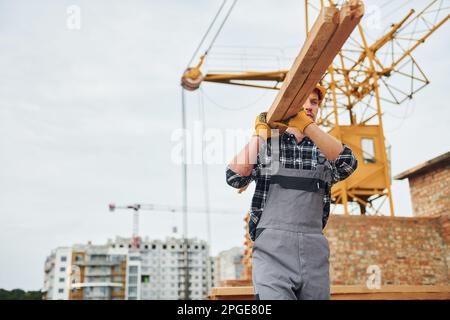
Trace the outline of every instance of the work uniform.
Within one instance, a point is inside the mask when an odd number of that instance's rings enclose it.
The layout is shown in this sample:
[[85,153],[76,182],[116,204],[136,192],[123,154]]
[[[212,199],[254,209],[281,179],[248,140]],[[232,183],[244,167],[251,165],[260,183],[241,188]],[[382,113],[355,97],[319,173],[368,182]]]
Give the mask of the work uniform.
[[322,232],[322,213],[324,186],[326,182],[331,180],[330,172],[326,171],[324,165],[319,165],[315,171],[281,168],[276,174],[272,176],[266,205],[256,232],[257,236],[253,246],[253,280],[255,292],[260,299],[329,299],[330,292],[329,277],[329,244]]
[[[335,161],[328,161],[311,140],[307,137],[297,143],[293,134],[286,132],[279,139],[280,144],[271,148],[268,140],[268,153],[258,154],[258,162],[249,177],[240,176],[227,167],[227,183],[237,189],[255,180],[256,187],[252,202],[249,225],[250,236],[253,241],[253,281],[256,297],[260,299],[330,299],[329,261],[330,251],[328,241],[322,233],[329,215],[330,193],[332,184],[349,176],[357,168],[357,161],[350,149],[344,145],[344,149]],[[272,161],[264,162],[261,157],[280,159],[274,171]],[[275,149],[272,156],[270,149]]]

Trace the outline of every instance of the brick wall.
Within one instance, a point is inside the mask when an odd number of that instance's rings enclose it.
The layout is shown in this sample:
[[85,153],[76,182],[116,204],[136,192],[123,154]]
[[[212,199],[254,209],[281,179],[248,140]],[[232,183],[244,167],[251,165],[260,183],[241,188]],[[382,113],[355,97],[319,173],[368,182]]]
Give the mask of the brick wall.
[[428,171],[414,176],[415,175],[409,177],[410,190],[411,194],[413,209],[413,214],[416,216],[426,216],[443,214],[449,212],[450,204],[450,164],[435,167]]
[[447,250],[450,238],[450,227],[449,214],[431,217],[399,217],[371,216],[354,216],[332,215],[325,230],[325,234],[330,244],[330,273],[332,285],[365,285],[368,277],[367,271],[368,265],[377,265],[381,270],[381,285],[450,285],[450,275],[449,268],[450,258]]

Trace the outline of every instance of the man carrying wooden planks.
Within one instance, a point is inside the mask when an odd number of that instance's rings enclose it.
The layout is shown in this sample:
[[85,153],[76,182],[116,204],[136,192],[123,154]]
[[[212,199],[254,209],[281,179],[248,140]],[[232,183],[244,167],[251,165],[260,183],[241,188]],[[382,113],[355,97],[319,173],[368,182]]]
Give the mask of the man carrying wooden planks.
[[357,161],[350,148],[319,128],[315,122],[319,107],[324,97],[325,90],[317,85],[309,95],[300,112],[283,122],[271,122],[270,127],[265,118],[267,113],[262,113],[256,117],[255,132],[250,141],[234,158],[227,167],[226,174],[227,183],[232,187],[242,189],[254,180],[256,185],[251,205],[249,224],[250,237],[254,241],[252,258],[254,291],[257,299],[330,299],[329,260],[330,251],[328,241],[322,233],[327,222],[330,209],[330,192],[333,184],[350,176],[357,167]]

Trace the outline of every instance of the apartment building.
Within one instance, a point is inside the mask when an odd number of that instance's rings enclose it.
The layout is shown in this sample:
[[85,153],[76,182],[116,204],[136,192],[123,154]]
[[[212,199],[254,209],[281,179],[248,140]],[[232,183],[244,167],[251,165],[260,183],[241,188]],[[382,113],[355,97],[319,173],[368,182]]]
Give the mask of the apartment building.
[[69,286],[71,267],[72,248],[66,247],[61,247],[52,251],[45,261],[44,270],[44,285],[43,287],[44,299],[61,300],[67,300],[69,297]]
[[[133,248],[131,239],[127,238],[116,237],[115,241],[110,239],[105,245],[75,245],[71,248],[56,248],[46,260],[45,269],[44,291],[46,299],[57,299],[108,300],[113,299],[143,300],[152,299],[185,299],[185,262],[184,249],[187,245],[189,274],[188,289],[188,299],[205,299],[209,294],[212,283],[212,268],[208,245],[205,241],[189,238],[186,245],[182,239],[174,238],[168,238],[164,241],[160,240],[141,240],[137,248]],[[65,282],[55,283],[55,279],[61,276],[59,271],[62,267],[61,255],[65,255]]]
[[234,247],[230,249],[220,252],[214,259],[214,286],[222,286],[222,282],[228,280],[240,280],[242,272],[244,268],[243,260],[244,254],[244,247]]

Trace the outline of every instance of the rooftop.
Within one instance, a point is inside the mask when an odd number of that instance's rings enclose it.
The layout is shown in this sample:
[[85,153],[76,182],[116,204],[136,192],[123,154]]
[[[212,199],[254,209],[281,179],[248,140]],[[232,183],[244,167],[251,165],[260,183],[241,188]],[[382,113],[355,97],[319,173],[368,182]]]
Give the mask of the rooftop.
[[405,171],[395,176],[394,179],[399,180],[400,180],[421,174],[436,167],[448,165],[450,162],[450,151],[446,153],[425,162]]

